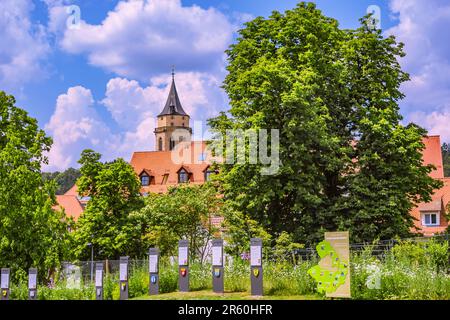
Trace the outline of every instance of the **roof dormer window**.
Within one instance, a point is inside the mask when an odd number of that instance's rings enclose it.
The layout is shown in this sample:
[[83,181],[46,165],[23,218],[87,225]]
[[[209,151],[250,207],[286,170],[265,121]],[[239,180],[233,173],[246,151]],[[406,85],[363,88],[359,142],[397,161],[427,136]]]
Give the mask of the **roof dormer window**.
[[187,171],[183,169],[181,169],[178,174],[179,182],[180,183],[185,183],[189,181],[189,175]]
[[139,177],[141,184],[141,186],[145,187],[146,186],[150,186],[148,185],[154,184],[154,176],[149,173],[151,172],[145,169],[143,170],[142,171],[140,175],[139,173]]
[[143,174],[141,177],[141,185],[144,186],[149,186],[150,184],[150,178],[147,174]]
[[440,224],[440,212],[425,212],[423,213],[422,214],[422,225],[425,226],[439,226]]

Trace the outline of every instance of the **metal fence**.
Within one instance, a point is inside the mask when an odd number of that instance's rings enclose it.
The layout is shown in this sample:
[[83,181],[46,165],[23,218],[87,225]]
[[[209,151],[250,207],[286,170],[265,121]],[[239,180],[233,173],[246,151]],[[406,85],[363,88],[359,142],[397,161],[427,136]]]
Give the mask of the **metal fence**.
[[[119,270],[120,260],[96,260],[94,261],[88,261],[66,262],[62,262],[62,268],[60,276],[60,280],[65,280],[67,287],[79,287],[83,283],[87,283],[94,281],[95,273],[95,263],[104,263],[105,271],[106,274],[110,274],[119,275]],[[128,268],[130,275],[133,274],[134,270],[144,270],[148,272],[148,260],[129,260]]]
[[[367,242],[363,243],[358,243],[350,244],[350,252],[355,253],[361,252],[365,250],[370,250],[372,255],[377,257],[381,259],[385,257],[388,252],[397,244],[407,241],[415,243],[425,243],[431,240],[439,242],[449,242],[450,238],[448,234],[441,235],[437,235],[430,237],[419,237],[396,240],[382,240],[372,243]],[[294,256],[303,260],[317,259],[318,257],[315,247],[306,247],[308,248],[297,249],[290,252],[287,252],[280,256],[273,253],[277,251],[273,249],[267,250],[272,260],[276,260],[280,258],[285,258],[289,256]]]
[[[105,274],[118,274],[119,270],[119,260],[101,260],[101,261],[92,261],[64,262],[62,266],[62,270],[60,278],[65,280],[68,287],[77,287],[82,283],[88,283],[94,279],[95,265],[98,262],[105,263]],[[432,237],[421,237],[397,240],[385,240],[372,243],[358,243],[350,244],[350,251],[355,254],[364,250],[370,250],[372,255],[377,257],[383,259],[386,255],[398,242],[409,241],[417,243],[430,241],[432,239],[439,242],[449,242],[449,235],[440,235]],[[290,259],[294,258],[297,261],[309,261],[318,258],[315,246],[309,247],[281,253],[277,253],[276,248],[265,248],[265,259],[271,261],[276,261],[282,259]],[[129,260],[129,272],[131,276],[136,269],[147,271],[149,266],[147,258],[140,260]],[[237,257],[226,256],[226,260],[231,263],[236,259],[241,259],[248,260],[248,253]],[[176,257],[169,257],[172,264],[176,264]]]

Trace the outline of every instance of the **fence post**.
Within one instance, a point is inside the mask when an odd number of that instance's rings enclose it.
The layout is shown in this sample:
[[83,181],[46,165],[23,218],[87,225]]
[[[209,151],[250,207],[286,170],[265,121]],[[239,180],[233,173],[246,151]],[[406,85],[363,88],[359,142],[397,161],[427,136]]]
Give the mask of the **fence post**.
[[109,261],[107,258],[105,261],[105,272],[107,276],[109,273]]

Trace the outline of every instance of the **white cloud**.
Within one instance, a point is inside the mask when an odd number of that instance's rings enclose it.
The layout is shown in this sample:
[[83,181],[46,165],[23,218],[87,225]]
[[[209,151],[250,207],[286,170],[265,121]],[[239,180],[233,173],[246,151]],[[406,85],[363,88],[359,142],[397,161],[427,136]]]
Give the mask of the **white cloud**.
[[52,136],[54,141],[53,145],[49,154],[49,169],[54,169],[61,170],[75,165],[83,149],[88,148],[94,148],[100,152],[106,151],[116,143],[118,137],[112,134],[110,130],[100,118],[93,106],[94,102],[91,91],[81,86],[68,88],[67,93],[60,95],[57,99],[55,111],[45,128],[46,132]]
[[151,86],[144,88],[136,81],[123,78],[113,78],[107,83],[105,97],[102,102],[111,114],[114,120],[123,128],[130,128],[135,127],[145,118],[153,116],[161,105],[164,98],[165,88],[162,88]]
[[45,30],[43,26],[30,21],[30,15],[33,8],[33,4],[31,0],[1,0],[0,6],[0,86],[3,90],[12,91],[16,93],[21,90],[21,86],[28,81],[39,79],[46,75],[43,65],[44,60],[50,51],[50,48],[47,42]]
[[[180,69],[202,72],[206,70],[220,70],[223,64],[223,53],[232,40],[233,26],[225,15],[213,8],[204,9],[197,6],[183,7],[180,0],[136,0],[132,1],[120,1],[113,11],[109,12],[106,18],[98,25],[89,24],[82,20],[79,29],[66,29],[60,46],[68,52],[75,54],[85,53],[88,57],[89,63],[120,75],[145,80],[150,76],[164,73],[169,70],[171,64],[176,64]],[[55,11],[51,19],[56,26],[61,19],[62,12]]]
[[410,120],[416,123],[420,124],[428,129],[430,135],[441,135],[441,142],[450,142],[450,108],[445,108],[440,111],[435,111],[431,113],[427,114],[424,112],[415,112],[410,115]]
[[[420,124],[429,129],[437,127],[427,121],[443,119],[438,114],[446,115],[450,100],[450,62],[448,58],[450,54],[450,41],[448,41],[448,30],[450,30],[450,2],[446,0],[390,0],[391,11],[399,18],[399,24],[386,32],[395,35],[398,41],[405,43],[405,49],[407,56],[401,60],[402,67],[411,74],[411,81],[403,85],[402,90],[406,95],[406,99],[402,103],[402,109],[408,120],[414,118]],[[428,115],[426,120],[417,117],[418,111]]]
[[[143,87],[136,81],[123,78],[112,78],[107,85],[104,99],[96,103],[90,90],[80,86],[68,88],[67,93],[60,95],[57,99],[55,110],[50,120],[45,127],[46,132],[53,137],[54,143],[49,155],[49,166],[44,170],[62,170],[70,166],[76,166],[81,152],[84,148],[91,148],[103,154],[106,161],[121,157],[129,161],[133,151],[154,150],[154,131],[157,114],[164,108],[172,78],[169,76],[152,77],[150,86]],[[177,88],[183,107],[193,120],[204,120],[216,114],[223,104],[223,94],[219,88],[217,79],[207,74],[197,73],[179,73],[176,82]],[[119,129],[114,131],[111,124],[102,119],[96,108],[104,105]]]
[[[156,117],[163,108],[167,98],[171,82],[170,76],[164,75],[154,77],[150,79],[150,85],[146,87],[141,87],[137,81],[120,78],[115,78],[110,80],[107,85],[105,99],[102,101],[118,124],[124,128],[134,128],[141,122],[143,118]],[[222,110],[226,102],[226,98],[220,86],[220,80],[216,77],[206,73],[190,72],[176,74],[176,81],[177,90],[184,110],[195,120],[204,120],[217,114],[218,110]]]

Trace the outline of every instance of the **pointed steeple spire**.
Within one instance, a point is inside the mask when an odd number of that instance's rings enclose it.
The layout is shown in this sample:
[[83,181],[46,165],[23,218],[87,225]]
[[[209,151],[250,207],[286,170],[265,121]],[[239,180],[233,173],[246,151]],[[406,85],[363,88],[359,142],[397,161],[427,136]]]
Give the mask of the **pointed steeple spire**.
[[170,115],[180,115],[187,116],[187,115],[183,109],[180,101],[178,95],[176,88],[174,76],[175,76],[174,66],[172,69],[172,82],[168,98],[164,108],[160,114],[157,116]]

